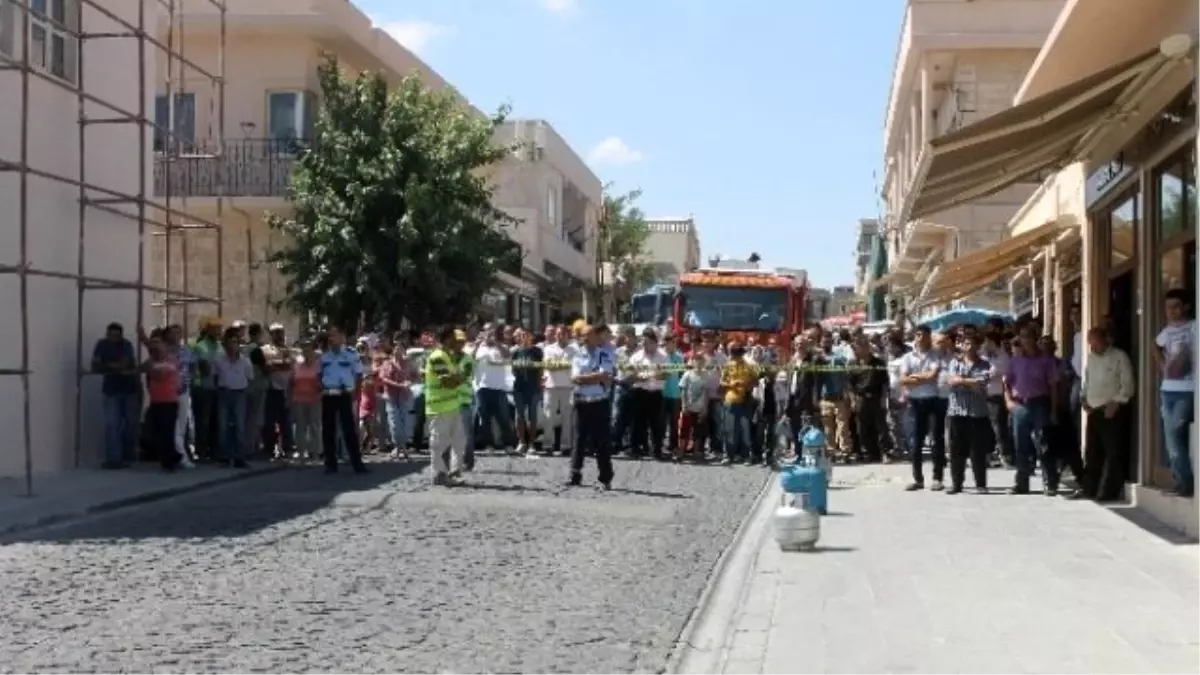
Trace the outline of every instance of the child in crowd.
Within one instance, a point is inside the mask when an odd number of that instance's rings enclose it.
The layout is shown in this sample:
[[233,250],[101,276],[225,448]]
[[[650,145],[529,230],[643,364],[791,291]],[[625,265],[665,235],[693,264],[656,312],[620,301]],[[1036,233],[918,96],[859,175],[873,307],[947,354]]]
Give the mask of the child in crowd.
[[679,383],[681,406],[681,411],[679,421],[679,446],[677,457],[687,455],[696,458],[703,458],[705,441],[708,436],[707,423],[707,415],[711,392],[710,378],[705,371],[706,361],[705,356],[697,354],[690,359],[687,370],[681,378]]
[[365,452],[372,448],[376,440],[376,418],[379,395],[379,379],[377,373],[383,368],[386,357],[381,353],[373,356],[363,355],[364,377],[360,391],[358,408],[359,446]]

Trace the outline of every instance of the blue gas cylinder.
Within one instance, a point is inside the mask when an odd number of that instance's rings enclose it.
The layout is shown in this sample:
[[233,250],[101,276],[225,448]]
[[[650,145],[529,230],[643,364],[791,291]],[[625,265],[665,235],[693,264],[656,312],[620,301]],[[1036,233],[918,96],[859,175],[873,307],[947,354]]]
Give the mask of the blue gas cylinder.
[[827,487],[825,474],[820,467],[810,463],[797,463],[784,465],[779,472],[781,488],[786,493],[807,495],[806,507],[823,515],[827,513]]
[[807,449],[818,449],[823,453],[826,446],[827,440],[823,431],[815,426],[806,426],[800,430],[799,439],[801,447]]
[[831,481],[833,473],[833,466],[828,453],[826,434],[816,425],[807,425],[800,430],[797,441],[800,447],[800,456],[803,460],[816,466],[824,472],[827,485]]

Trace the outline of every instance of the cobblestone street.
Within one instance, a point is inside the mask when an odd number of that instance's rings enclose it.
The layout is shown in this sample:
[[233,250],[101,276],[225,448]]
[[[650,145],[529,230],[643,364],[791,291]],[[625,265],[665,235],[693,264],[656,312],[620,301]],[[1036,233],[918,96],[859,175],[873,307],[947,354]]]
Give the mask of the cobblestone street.
[[439,672],[651,672],[662,669],[722,550],[728,545],[768,475],[764,470],[621,462],[613,492],[564,488],[565,460],[483,458],[470,487],[451,491],[429,488],[420,465],[379,464],[371,476],[323,476],[318,469],[289,470],[10,539],[0,550],[0,631],[9,636],[0,646],[2,671]]

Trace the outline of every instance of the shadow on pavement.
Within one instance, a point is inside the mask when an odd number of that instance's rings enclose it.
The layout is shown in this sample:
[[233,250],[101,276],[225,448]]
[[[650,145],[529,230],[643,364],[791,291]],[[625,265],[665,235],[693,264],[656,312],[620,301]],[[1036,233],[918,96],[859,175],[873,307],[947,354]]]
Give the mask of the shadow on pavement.
[[[62,543],[160,539],[203,540],[244,537],[285,522],[315,513],[327,507],[339,505],[349,493],[379,494],[386,484],[423,471],[428,462],[370,463],[371,474],[355,474],[347,467],[333,475],[326,475],[322,466],[298,466],[232,483],[219,484],[174,498],[126,507],[66,523],[0,537],[0,546],[18,543]],[[373,504],[365,502],[351,506],[367,508]],[[335,513],[330,518],[342,517]]]
[[[470,480],[469,475],[466,481],[462,486],[453,489],[468,491],[476,490],[481,491],[508,492],[533,493],[550,492],[545,488],[534,486],[496,484]],[[526,475],[520,473],[510,474],[511,475]]]
[[619,493],[666,499],[692,499],[692,496],[680,493],[672,493],[651,491],[622,488],[613,488],[611,492]]
[[1124,519],[1147,532],[1155,535],[1167,542],[1176,545],[1195,545],[1197,541],[1171,528],[1147,513],[1129,504],[1119,504],[1105,505],[1101,506],[1111,513]]

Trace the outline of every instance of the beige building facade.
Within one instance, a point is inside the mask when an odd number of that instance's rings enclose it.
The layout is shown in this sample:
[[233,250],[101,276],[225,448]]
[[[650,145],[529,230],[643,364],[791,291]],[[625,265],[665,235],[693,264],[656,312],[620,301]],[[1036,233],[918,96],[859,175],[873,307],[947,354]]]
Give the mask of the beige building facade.
[[[175,25],[160,23],[159,40],[180,43],[190,60],[214,68],[220,53],[233,68],[222,92],[195,78],[161,75],[156,82],[155,113],[164,126],[174,124],[180,139],[176,146],[155,138],[154,194],[187,213],[222,223],[219,230],[181,230],[173,237],[154,242],[151,273],[160,285],[221,297],[223,318],[282,323],[294,335],[303,318],[279,306],[287,281],[265,260],[287,242],[264,223],[266,213],[288,214],[287,187],[297,154],[312,138],[320,100],[317,70],[327,54],[335,55],[347,72],[376,71],[395,82],[415,72],[429,88],[447,88],[446,81],[346,0],[228,0],[223,35],[214,10],[200,3],[190,3]],[[513,122],[498,130],[496,142],[526,141],[526,152],[494,168],[497,204],[525,222],[508,233],[525,252],[525,268],[500,275],[500,285],[484,300],[483,312],[511,321],[541,323],[564,310],[582,310],[582,287],[594,282],[594,227],[601,184],[552,127],[541,121]],[[170,307],[166,317],[190,328],[210,309],[190,305]]]
[[656,283],[675,283],[681,274],[700,268],[701,255],[700,240],[694,216],[654,218],[646,219],[649,230],[649,236],[646,243],[646,257],[653,267]]
[[[154,59],[141,60],[140,51],[152,56],[157,48],[133,35],[141,26],[152,32],[164,7],[154,0],[108,0],[94,4],[71,0],[60,3],[34,3],[28,20],[18,3],[0,3],[0,116],[0,305],[5,315],[0,337],[8,347],[0,365],[0,428],[0,478],[25,476],[35,492],[37,474],[99,463],[103,425],[100,377],[89,374],[93,346],[111,322],[119,322],[131,336],[139,321],[152,314],[147,244],[163,219],[161,206],[148,197],[152,159],[149,130],[138,119],[153,106]],[[79,38],[79,34],[127,34],[131,37]],[[80,70],[80,40],[86,42]]]
[[494,204],[522,222],[510,232],[525,254],[521,278],[506,277],[505,287],[491,294],[495,316],[536,328],[574,316],[590,315],[589,290],[596,284],[597,221],[603,197],[603,184],[565,139],[548,122],[541,120],[511,120],[498,130],[498,142],[520,145],[514,156],[496,169]]
[[[1005,226],[1036,187],[1031,184],[1015,184],[976,200],[960,199],[952,176],[945,185],[945,193],[916,203],[914,187],[923,183],[934,143],[939,138],[1008,109],[1062,7],[1064,0],[977,0],[969,2],[948,2],[944,0],[908,0],[899,42],[884,130],[885,173],[881,188],[886,207],[884,230],[889,266],[886,276],[872,280],[871,287],[887,284],[894,300],[918,304],[931,274],[942,263],[999,241],[1005,234]],[[976,293],[972,304],[1000,306],[1007,303],[1002,283]],[[935,312],[939,307],[926,305],[924,312]]]
[[[157,238],[152,253],[152,276],[158,285],[221,298],[222,318],[282,323],[294,335],[302,318],[279,306],[287,282],[265,260],[286,242],[263,221],[267,212],[288,213],[286,190],[298,150],[312,139],[319,98],[317,70],[326,53],[335,55],[347,71],[378,70],[396,81],[415,71],[429,87],[447,87],[445,81],[345,0],[227,0],[223,31],[219,13],[213,5],[189,2],[173,23],[159,22],[158,40],[177,44],[190,61],[214,69],[221,58],[231,66],[223,91],[185,72],[182,77],[160,57],[155,85],[155,116],[162,128],[175,127],[177,143],[170,142],[162,132],[155,136],[154,195],[193,216],[220,223],[220,229],[178,229],[173,236]],[[197,305],[170,306],[163,318],[193,328],[211,308]]]
[[[1017,180],[1042,179],[1037,190],[1009,222],[1007,240],[942,267],[928,292],[936,303],[965,297],[997,279],[1011,278],[1014,310],[1040,322],[1087,371],[1091,353],[1076,336],[1093,326],[1106,328],[1114,344],[1129,354],[1135,369],[1136,395],[1120,414],[1117,428],[1088,434],[1088,418],[1081,419],[1087,451],[1096,452],[1102,442],[1115,440],[1116,466],[1126,484],[1125,497],[1166,524],[1195,538],[1200,518],[1194,499],[1177,494],[1195,491],[1196,439],[1195,395],[1162,392],[1157,340],[1165,322],[1163,295],[1174,288],[1188,298],[1194,318],[1197,287],[1196,249],[1197,133],[1196,37],[1199,8],[1192,0],[1147,0],[1135,4],[1114,0],[1072,0],[1065,5],[1017,95],[1015,107],[998,120],[964,128],[936,154],[929,172],[934,188],[919,184],[917,202],[935,193],[941,177],[961,166],[976,167],[961,183],[961,196],[972,199]],[[1000,143],[1019,160],[1002,163],[992,160]],[[1077,326],[1069,320],[1075,306],[1082,318]],[[1190,459],[1192,478],[1186,478],[1184,457]]]

